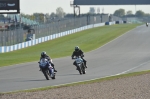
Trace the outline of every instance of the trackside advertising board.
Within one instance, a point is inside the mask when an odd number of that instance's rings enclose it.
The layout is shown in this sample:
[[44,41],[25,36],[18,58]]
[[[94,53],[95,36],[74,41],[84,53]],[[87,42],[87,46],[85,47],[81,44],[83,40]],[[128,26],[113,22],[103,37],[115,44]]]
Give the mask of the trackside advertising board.
[[0,0],[0,10],[8,10],[6,11],[11,10],[17,10],[18,13],[20,11],[20,7],[19,0]]

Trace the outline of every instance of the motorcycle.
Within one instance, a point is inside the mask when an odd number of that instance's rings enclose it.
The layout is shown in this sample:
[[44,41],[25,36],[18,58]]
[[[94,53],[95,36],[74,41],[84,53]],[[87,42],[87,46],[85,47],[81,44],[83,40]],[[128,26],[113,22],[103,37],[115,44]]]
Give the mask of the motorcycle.
[[86,71],[84,63],[82,58],[80,56],[72,59],[75,59],[75,61],[77,65],[77,69],[81,75],[84,74],[86,74]]
[[[47,67],[45,63],[44,64],[43,59],[41,59],[40,62],[38,62],[41,70],[43,73],[46,79],[49,80],[51,77],[51,79],[55,79],[55,75],[56,75],[54,71],[54,69],[49,62],[50,66]],[[46,58],[45,61],[48,61]]]
[[146,23],[147,28],[148,27],[148,23]]

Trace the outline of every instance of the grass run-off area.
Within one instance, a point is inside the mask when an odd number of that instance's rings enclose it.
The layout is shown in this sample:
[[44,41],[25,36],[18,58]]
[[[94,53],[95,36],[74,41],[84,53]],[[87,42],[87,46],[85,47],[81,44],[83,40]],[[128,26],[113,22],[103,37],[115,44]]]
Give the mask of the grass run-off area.
[[22,63],[35,61],[39,61],[40,55],[42,51],[46,51],[48,55],[50,55],[52,59],[61,57],[70,56],[71,56],[75,46],[79,46],[84,52],[87,52],[97,48],[103,45],[119,36],[136,27],[142,24],[122,24],[118,25],[104,26],[90,29],[79,32],[55,39],[32,46],[18,50],[10,52],[4,53],[0,53],[0,67],[5,66],[10,66],[10,65]]

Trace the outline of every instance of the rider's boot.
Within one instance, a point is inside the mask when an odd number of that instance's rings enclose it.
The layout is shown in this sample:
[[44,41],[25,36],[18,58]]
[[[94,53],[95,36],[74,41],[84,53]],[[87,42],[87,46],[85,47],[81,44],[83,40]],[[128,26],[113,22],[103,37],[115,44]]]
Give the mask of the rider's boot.
[[88,66],[87,67],[86,62],[84,62],[85,66],[86,69]]
[[78,70],[78,67],[76,65],[76,70]]
[[52,68],[53,66],[54,72],[58,72],[57,71],[55,68],[53,63],[51,63]]
[[54,72],[56,72],[58,71],[54,69]]
[[53,65],[54,71],[54,72],[58,72],[57,71]]

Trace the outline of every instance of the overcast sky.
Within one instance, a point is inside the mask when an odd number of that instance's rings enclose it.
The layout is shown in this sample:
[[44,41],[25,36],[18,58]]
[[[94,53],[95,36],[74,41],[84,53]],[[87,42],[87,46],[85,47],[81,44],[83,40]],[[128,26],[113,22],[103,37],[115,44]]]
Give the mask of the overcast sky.
[[[62,7],[64,11],[64,12],[69,13],[73,13],[73,9],[74,8],[70,7],[70,1],[74,1],[72,0],[20,0],[20,9],[21,13],[30,14],[32,14],[36,12],[41,13],[48,13],[50,14],[52,12],[56,12],[56,8],[58,7]],[[110,5],[106,6],[102,5],[96,6],[90,5],[92,6],[80,6],[81,8],[81,13],[86,13],[88,12],[90,7],[100,8],[100,12],[102,12],[102,9],[104,9],[103,11],[104,13],[113,14],[115,10],[117,10],[121,8],[125,9],[125,11],[129,11],[130,9],[134,14],[135,12],[136,11],[141,10],[145,12],[146,13],[150,13],[150,5],[135,5],[137,6],[133,5],[112,5],[114,6]]]

